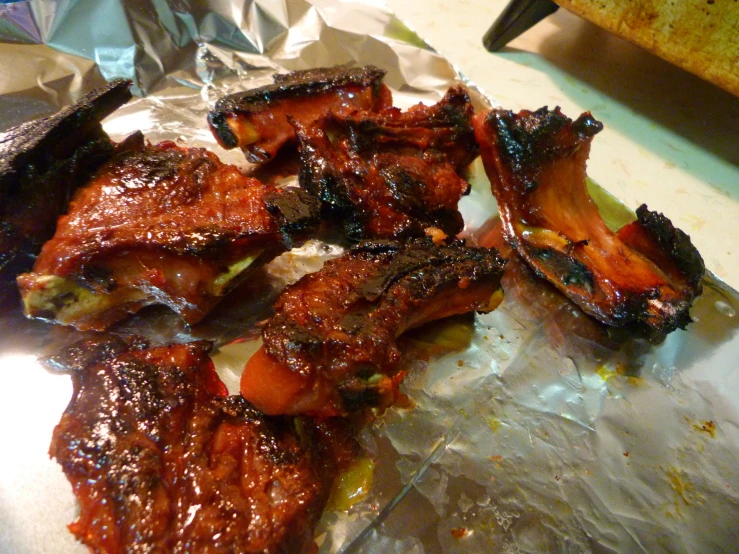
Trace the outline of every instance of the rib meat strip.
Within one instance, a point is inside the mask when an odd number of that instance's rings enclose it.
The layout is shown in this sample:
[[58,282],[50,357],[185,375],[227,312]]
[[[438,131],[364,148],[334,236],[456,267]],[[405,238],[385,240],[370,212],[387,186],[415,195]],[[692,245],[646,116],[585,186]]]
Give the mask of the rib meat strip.
[[321,445],[330,435],[321,430],[322,424],[263,416],[239,396],[228,396],[208,356],[209,344],[193,343],[139,350],[115,339],[104,339],[112,342],[79,347],[69,358],[75,393],[53,435],[50,453],[62,467],[80,503],[80,517],[68,527],[93,552],[112,554],[127,552],[215,553],[300,553],[314,551],[313,529],[324,507],[336,469],[335,458]]
[[397,337],[407,330],[447,316],[475,311],[486,312],[495,308],[502,298],[499,285],[504,262],[493,249],[469,248],[459,242],[438,246],[428,239],[415,239],[404,242],[374,241],[360,243],[341,257],[326,263],[320,271],[308,275],[284,290],[274,305],[274,314],[263,329],[263,345],[248,362],[242,375],[241,394],[267,414],[304,413],[326,415],[345,414],[366,406],[387,406],[394,400],[402,372],[398,372],[401,353],[396,342]]
[[484,165],[498,203],[505,238],[539,275],[547,279],[584,310],[604,323],[618,325],[639,321],[667,334],[690,323],[689,308],[693,300],[701,291],[701,280],[705,270],[702,259],[686,234],[675,228],[667,218],[642,206],[637,211],[637,220],[615,233],[606,226],[587,190],[586,165],[593,136],[603,128],[588,112],[573,122],[558,110],[543,108],[534,112],[524,110],[517,114],[504,110],[492,110],[476,115],[474,123]]
[[377,113],[365,111],[329,114],[309,124],[293,119],[299,142],[301,161],[300,185],[321,200],[326,214],[342,223],[344,234],[355,240],[366,238],[404,238],[423,235],[426,228],[435,227],[450,235],[456,235],[463,227],[463,219],[457,208],[460,198],[469,191],[469,185],[459,174],[479,155],[472,125],[473,108],[466,92],[459,87],[450,89],[442,100],[434,106],[417,105],[405,112],[393,107]]
[[249,162],[258,163],[273,159],[284,144],[294,141],[295,134],[288,121],[288,116],[305,124],[330,111],[350,111],[362,109],[375,111],[392,105],[391,91],[381,82],[386,72],[371,65],[354,68],[340,66],[297,71],[283,75],[279,74],[274,75],[274,84],[230,95],[220,99],[208,117],[211,129],[219,144],[225,148],[242,148]]
[[84,329],[100,329],[147,305],[164,303],[175,311],[188,323],[195,324],[232,288],[242,279],[254,262],[278,253],[290,245],[290,236],[312,225],[317,215],[316,202],[298,188],[280,190],[243,175],[236,167],[222,163],[215,155],[201,148],[182,148],[171,142],[145,146],[142,135],[136,134],[122,143],[113,158],[98,171],[90,183],[75,194],[68,214],[59,219],[56,234],[43,248],[31,273],[22,275],[18,279],[27,314]]

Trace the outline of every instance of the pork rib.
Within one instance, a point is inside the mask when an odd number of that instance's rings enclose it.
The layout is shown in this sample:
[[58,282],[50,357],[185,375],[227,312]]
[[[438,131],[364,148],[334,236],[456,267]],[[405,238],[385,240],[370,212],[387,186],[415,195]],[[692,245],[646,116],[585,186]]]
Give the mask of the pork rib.
[[637,321],[643,322],[664,333],[684,327],[690,320],[688,311],[693,299],[701,292],[701,280],[705,270],[702,259],[686,234],[674,228],[667,218],[642,206],[637,212],[638,220],[616,233],[607,228],[587,190],[586,165],[593,136],[603,128],[588,112],[573,122],[558,110],[543,108],[534,112],[524,111],[517,114],[504,110],[492,110],[476,115],[474,123],[484,165],[498,203],[505,238],[537,273],[547,279],[589,314],[610,325],[621,325]]
[[355,109],[377,110],[392,105],[391,93],[381,82],[386,72],[373,66],[352,68],[338,66],[298,71],[283,75],[274,74],[274,84],[220,98],[208,117],[210,127],[219,144],[225,148],[241,148],[250,162],[257,163],[272,160],[285,143],[294,142],[295,133],[288,122],[288,116],[305,124],[330,111],[351,111]]
[[274,305],[275,313],[263,330],[263,346],[248,362],[242,375],[241,393],[264,413],[307,413],[325,415],[345,414],[365,406],[386,406],[393,401],[401,375],[397,373],[400,355],[396,340],[404,331],[447,316],[474,311],[485,312],[494,309],[502,298],[499,285],[504,263],[495,250],[467,247],[458,242],[448,245],[437,245],[428,239],[414,239],[406,242],[372,241],[359,244],[340,258],[327,262],[320,271],[306,276],[283,292]]
[[404,238],[424,235],[425,229],[432,227],[440,229],[448,235],[456,235],[464,226],[458,207],[459,199],[470,190],[468,184],[459,174],[479,155],[472,125],[473,108],[466,92],[460,87],[450,89],[440,102],[433,106],[417,105],[405,112],[393,107],[378,113],[360,111],[349,114],[329,114],[309,124],[293,121],[299,141],[301,161],[300,184],[320,199],[328,215],[341,222],[345,234],[356,241],[365,238]]
[[[336,467],[319,445],[323,435],[319,425],[304,421],[298,434],[294,420],[263,417],[240,396],[227,396],[208,356],[209,346],[202,342],[143,350],[129,347],[116,338],[113,344],[96,344],[72,354],[74,396],[54,432],[49,454],[60,463],[80,503],[80,517],[69,526],[73,534],[95,552],[114,554],[126,552],[297,553],[313,551],[313,529],[325,505]],[[78,354],[82,350],[93,353],[83,360]]]
[[235,166],[223,164],[214,154],[199,148],[182,148],[169,141],[148,147],[139,133],[126,140],[112,159],[98,171],[90,183],[75,195],[68,214],[60,218],[55,236],[45,244],[32,272],[18,278],[27,314],[84,329],[100,329],[147,305],[164,303],[175,311],[188,323],[195,324],[243,277],[255,261],[267,259],[288,247],[290,236],[310,227],[317,218],[317,203],[298,188],[280,190],[243,175]]

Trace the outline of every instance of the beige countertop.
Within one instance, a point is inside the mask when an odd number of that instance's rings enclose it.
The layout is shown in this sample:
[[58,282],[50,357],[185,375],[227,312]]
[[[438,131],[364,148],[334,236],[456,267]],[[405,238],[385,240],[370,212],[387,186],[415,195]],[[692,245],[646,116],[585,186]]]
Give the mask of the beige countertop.
[[588,110],[605,124],[605,130],[594,139],[588,171],[593,179],[633,209],[643,203],[671,218],[673,223],[689,234],[703,255],[708,269],[737,290],[739,285],[739,99],[637,47],[562,9],[508,44],[502,51],[493,54],[484,49],[481,38],[509,1],[505,0],[386,0],[392,10],[492,100],[503,107],[515,110],[559,105],[571,117]]

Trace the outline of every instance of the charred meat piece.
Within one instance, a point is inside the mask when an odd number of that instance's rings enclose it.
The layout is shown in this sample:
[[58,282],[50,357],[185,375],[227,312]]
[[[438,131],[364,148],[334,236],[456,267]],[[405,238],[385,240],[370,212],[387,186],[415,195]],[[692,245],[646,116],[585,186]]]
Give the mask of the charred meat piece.
[[247,362],[240,385],[242,395],[265,413],[307,413],[325,416],[347,413],[366,406],[387,406],[393,401],[403,372],[397,372],[401,354],[395,340],[406,330],[440,318],[473,311],[486,312],[495,308],[502,298],[499,285],[504,263],[495,250],[465,247],[461,242],[440,246],[427,239],[414,239],[403,243],[381,241],[360,243],[340,258],[327,262],[320,271],[306,276],[283,292],[274,305],[275,313],[263,330],[263,347]]
[[195,324],[243,277],[254,262],[278,253],[288,246],[290,236],[312,225],[317,216],[317,203],[298,188],[279,190],[245,176],[234,166],[224,164],[213,154],[200,148],[180,148],[170,141],[147,147],[138,133],[122,143],[114,157],[98,171],[90,183],[75,194],[68,214],[60,218],[55,236],[45,244],[32,272],[19,276],[18,281],[27,314],[84,329],[101,329],[147,305],[162,304],[169,306],[188,323]]
[[573,122],[557,110],[543,108],[535,112],[523,111],[518,114],[503,110],[492,110],[475,116],[475,130],[485,168],[499,206],[505,238],[537,272],[551,282],[584,310],[604,323],[616,326],[639,320],[665,334],[689,324],[689,308],[693,300],[701,291],[701,280],[705,270],[701,257],[685,233],[673,227],[667,218],[642,206],[637,212],[638,220],[615,233],[607,228],[587,190],[586,165],[592,138],[603,126],[587,112]]
[[57,217],[64,212],[75,189],[86,182],[94,171],[113,154],[113,145],[99,122],[129,100],[131,81],[119,79],[89,93],[74,104],[51,116],[22,124],[0,134],[0,297],[15,288],[15,276],[30,269],[43,243],[53,235]]
[[295,134],[288,121],[288,117],[305,124],[330,111],[351,111],[358,109],[375,111],[392,105],[391,93],[381,81],[386,72],[373,66],[353,68],[338,66],[297,71],[284,75],[274,74],[274,84],[227,96],[218,101],[208,117],[211,129],[219,144],[225,148],[242,148],[249,162],[258,163],[272,159],[284,144],[293,141]]
[[465,91],[460,88],[454,88],[435,106],[418,105],[405,112],[392,108],[379,113],[357,112],[350,114],[330,114],[308,125],[293,121],[299,139],[301,162],[300,184],[307,190],[319,197],[328,213],[342,223],[346,235],[355,240],[366,238],[400,238],[423,235],[426,228],[435,227],[450,235],[456,235],[464,226],[458,207],[459,199],[469,191],[469,184],[458,175],[477,157],[478,150],[472,125],[473,108]]
[[80,503],[80,518],[69,526],[73,534],[95,552],[112,554],[125,552],[298,553],[313,549],[313,528],[325,505],[335,468],[322,457],[329,451],[308,441],[333,439],[325,426],[302,421],[299,434],[293,419],[266,418],[239,396],[228,396],[208,356],[209,346],[202,342],[141,350],[132,350],[73,371],[74,395],[53,434],[50,453],[62,467]]

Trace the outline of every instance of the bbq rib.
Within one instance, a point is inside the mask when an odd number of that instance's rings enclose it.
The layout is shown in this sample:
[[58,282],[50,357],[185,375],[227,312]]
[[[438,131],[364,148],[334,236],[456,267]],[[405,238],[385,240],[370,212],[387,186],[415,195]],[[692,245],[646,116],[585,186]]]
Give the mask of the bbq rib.
[[440,318],[473,311],[486,312],[495,308],[502,298],[499,285],[504,263],[495,250],[467,247],[458,242],[440,246],[427,239],[414,239],[403,243],[380,241],[360,243],[340,258],[327,262],[320,271],[306,276],[283,292],[274,305],[275,313],[263,330],[263,346],[248,362],[242,375],[241,394],[267,414],[306,413],[325,415],[345,414],[365,406],[386,406],[393,401],[401,375],[397,371],[401,355],[395,340],[406,330]]
[[[239,396],[228,396],[208,356],[209,346],[203,342],[142,350],[130,349],[118,339],[109,339],[113,343],[80,348],[71,356],[74,396],[54,432],[49,454],[60,463],[80,503],[80,517],[68,528],[94,552],[113,554],[127,552],[300,553],[314,550],[313,529],[325,505],[337,467],[322,443],[329,437],[326,424],[264,417]],[[79,358],[79,351],[93,352],[87,359]]]
[[586,164],[593,136],[603,128],[588,112],[573,122],[556,109],[552,111],[543,108],[534,112],[523,111],[518,114],[503,110],[492,110],[476,115],[474,123],[484,165],[498,203],[505,238],[533,268],[588,313],[609,325],[621,325],[637,321],[643,322],[663,333],[668,333],[689,323],[689,306],[702,289],[701,280],[705,270],[702,259],[686,234],[674,228],[667,218],[642,206],[637,211],[638,220],[615,233],[607,228],[587,191]]
[[299,142],[301,162],[300,184],[321,200],[328,215],[340,221],[347,236],[355,240],[366,238],[404,238],[423,235],[426,228],[435,227],[452,236],[463,230],[463,219],[457,208],[460,198],[469,191],[469,184],[458,175],[479,155],[472,125],[473,108],[465,91],[460,87],[451,89],[440,102],[433,106],[417,105],[405,112],[393,107],[377,113],[362,111],[345,114],[332,113],[308,124],[293,119]]
[[284,75],[274,74],[274,84],[224,97],[217,102],[214,110],[209,113],[208,120],[212,131],[219,144],[225,148],[242,148],[249,162],[258,163],[273,159],[282,146],[294,140],[295,134],[288,121],[288,116],[302,123],[307,123],[330,111],[351,111],[358,109],[375,111],[393,105],[390,90],[381,82],[386,72],[373,66],[353,68],[338,66],[297,71]]
[[113,154],[113,144],[99,122],[129,100],[131,81],[119,79],[89,93],[74,104],[51,116],[22,124],[0,134],[0,299],[15,288],[15,276],[31,268],[44,242],[53,235],[58,215],[64,212],[75,189],[86,182],[95,170]]
[[243,276],[253,262],[275,255],[289,246],[289,236],[313,225],[318,212],[316,202],[298,188],[280,190],[243,175],[235,166],[223,164],[214,154],[199,148],[180,148],[170,141],[146,147],[140,134],[135,134],[121,144],[113,158],[100,169],[88,185],[77,192],[67,215],[60,218],[55,236],[45,244],[32,272],[18,278],[27,315],[86,329],[101,329],[147,305],[164,304],[173,309],[189,324],[197,323]]

